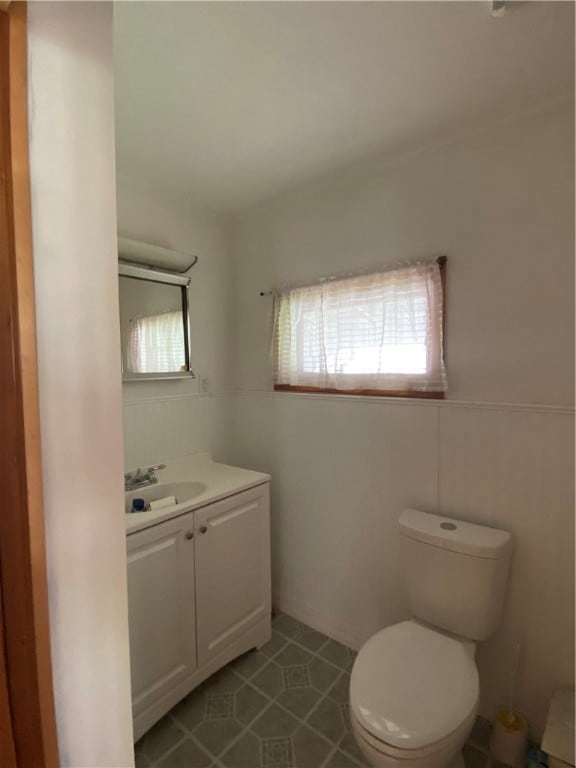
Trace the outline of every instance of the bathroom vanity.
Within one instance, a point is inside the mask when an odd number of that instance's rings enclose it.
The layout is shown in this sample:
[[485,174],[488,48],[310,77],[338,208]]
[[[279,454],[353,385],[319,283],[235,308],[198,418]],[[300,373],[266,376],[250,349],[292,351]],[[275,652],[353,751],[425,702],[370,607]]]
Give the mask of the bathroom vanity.
[[162,473],[158,483],[126,494],[127,509],[135,496],[151,501],[167,495],[176,495],[176,504],[152,511],[126,514],[129,616],[134,734],[135,741],[181,699],[210,675],[239,655],[268,641],[271,635],[270,539],[269,520],[269,475],[213,463],[206,455],[172,461]]

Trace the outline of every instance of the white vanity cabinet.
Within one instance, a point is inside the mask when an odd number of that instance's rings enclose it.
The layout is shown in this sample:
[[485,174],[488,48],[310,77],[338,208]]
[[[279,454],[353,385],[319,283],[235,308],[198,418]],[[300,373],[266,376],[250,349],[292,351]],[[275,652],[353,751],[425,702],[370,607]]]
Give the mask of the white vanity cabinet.
[[133,709],[138,713],[170,691],[193,673],[197,667],[195,640],[195,579],[194,556],[194,512],[182,516],[138,532],[127,538],[128,594]]
[[269,497],[269,484],[265,483],[134,532],[127,535],[128,597],[133,707],[135,739],[139,737],[190,691],[219,668],[251,648],[263,645],[271,636]]
[[263,494],[261,488],[256,488],[197,510],[196,515],[197,644],[198,664],[203,665],[219,654],[221,650],[243,634],[248,627],[270,615],[270,545],[268,519],[269,515],[267,495]]

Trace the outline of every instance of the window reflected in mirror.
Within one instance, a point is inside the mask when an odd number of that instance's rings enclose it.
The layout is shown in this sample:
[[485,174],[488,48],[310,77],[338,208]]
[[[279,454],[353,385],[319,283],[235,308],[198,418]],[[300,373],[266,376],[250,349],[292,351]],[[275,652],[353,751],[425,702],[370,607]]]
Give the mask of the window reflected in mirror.
[[186,286],[120,274],[119,280],[119,293],[122,359],[122,370],[125,378],[151,377],[155,375],[189,375],[188,330],[188,319]]

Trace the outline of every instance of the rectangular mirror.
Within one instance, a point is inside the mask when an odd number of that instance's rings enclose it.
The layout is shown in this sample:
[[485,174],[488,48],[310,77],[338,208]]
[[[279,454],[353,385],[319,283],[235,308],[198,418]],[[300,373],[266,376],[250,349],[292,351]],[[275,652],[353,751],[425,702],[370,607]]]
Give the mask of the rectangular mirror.
[[183,276],[120,263],[119,268],[119,297],[123,380],[179,378],[194,376],[190,368],[188,294],[189,278]]

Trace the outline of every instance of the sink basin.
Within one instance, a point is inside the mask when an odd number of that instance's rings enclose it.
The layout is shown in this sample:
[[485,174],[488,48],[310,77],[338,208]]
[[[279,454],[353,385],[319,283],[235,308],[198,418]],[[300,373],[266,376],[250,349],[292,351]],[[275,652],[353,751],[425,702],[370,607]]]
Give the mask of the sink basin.
[[129,492],[125,493],[126,507],[127,512],[131,511],[132,504],[132,500],[136,498],[144,499],[148,503],[169,496],[175,496],[177,505],[194,499],[205,491],[207,487],[204,483],[196,481],[187,481],[185,482],[160,483],[136,489]]

